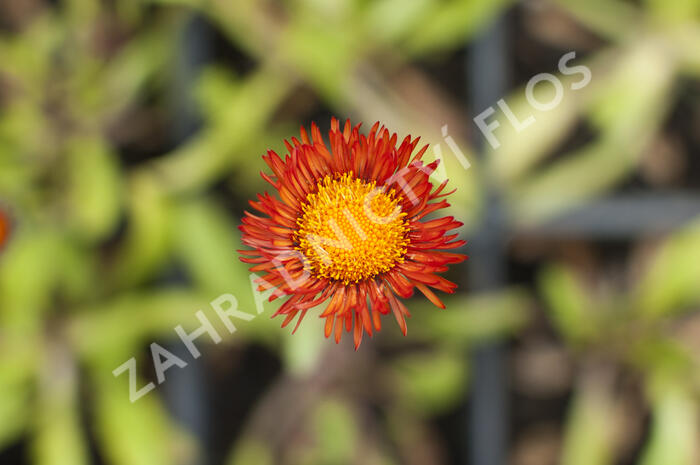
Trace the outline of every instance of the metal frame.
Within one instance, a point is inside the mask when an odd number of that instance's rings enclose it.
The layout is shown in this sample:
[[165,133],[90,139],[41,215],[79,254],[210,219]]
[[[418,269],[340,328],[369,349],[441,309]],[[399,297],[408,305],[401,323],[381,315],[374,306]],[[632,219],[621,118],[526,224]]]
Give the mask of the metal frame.
[[[640,235],[659,234],[678,228],[694,216],[700,215],[700,196],[683,193],[649,194],[642,193],[603,199],[565,213],[551,221],[532,229],[513,230],[507,221],[498,190],[486,179],[486,215],[469,245],[469,289],[480,291],[496,289],[506,284],[507,241],[513,237],[575,238],[596,239],[629,239]],[[467,433],[464,454],[466,463],[474,465],[503,465],[507,463],[509,414],[506,364],[507,350],[502,342],[483,344],[469,355],[473,374],[468,400],[469,408],[465,421]],[[506,94],[509,84],[508,30],[505,17],[501,16],[472,43],[466,65],[471,84],[468,90],[470,101],[476,111],[492,105]],[[199,70],[207,59],[210,48],[210,33],[201,18],[194,16],[186,22],[179,40],[180,55],[175,64],[172,97],[174,114],[178,115],[174,121],[173,138],[177,141],[184,140],[198,123],[198,117],[189,95]],[[197,437],[206,448],[209,436],[208,432],[209,416],[202,370],[191,368],[179,372],[167,385],[165,400],[173,416]],[[202,454],[196,464],[209,464],[209,459]],[[482,154],[485,141],[478,141]]]

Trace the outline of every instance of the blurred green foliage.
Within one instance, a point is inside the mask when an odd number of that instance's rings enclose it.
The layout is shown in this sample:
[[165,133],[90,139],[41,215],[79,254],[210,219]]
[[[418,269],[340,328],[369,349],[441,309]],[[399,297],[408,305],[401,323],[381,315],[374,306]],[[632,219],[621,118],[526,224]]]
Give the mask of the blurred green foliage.
[[[108,464],[123,465],[188,463],[202,448],[170,415],[156,392],[129,404],[127,376],[115,378],[111,371],[132,356],[147,365],[144,349],[153,341],[174,338],[173,327],[197,328],[196,311],[202,309],[215,322],[208,303],[221,293],[234,293],[242,310],[255,314],[256,304],[246,267],[236,259],[240,241],[228,199],[241,203],[263,189],[261,153],[268,148],[283,150],[282,139],[295,133],[305,111],[289,107],[299,95],[370,126],[378,119],[400,133],[421,134],[427,143],[444,144],[441,128],[450,118],[392,83],[399,76],[417,76],[416,64],[444,60],[470,40],[514,2],[487,0],[251,0],[65,1],[54,7],[37,0],[27,3],[26,18],[0,36],[0,208],[8,208],[17,227],[6,250],[0,252],[0,451],[23,439],[29,443],[28,462],[39,465],[87,465],[95,452]],[[246,323],[216,351],[261,344],[283,361],[282,386],[300,386],[311,394],[288,397],[287,404],[306,406],[295,418],[294,435],[271,434],[265,419],[272,414],[264,399],[255,405],[240,437],[232,439],[227,464],[334,463],[390,464],[421,456],[429,419],[459,406],[472,377],[464,355],[479,342],[520,337],[531,322],[536,301],[543,301],[548,321],[581,367],[563,433],[561,463],[591,465],[616,463],[616,437],[625,433],[612,373],[626,369],[640,377],[653,425],[638,460],[643,465],[691,465],[697,461],[700,356],[678,328],[700,305],[700,236],[697,223],[666,237],[631,286],[597,286],[570,266],[556,262],[545,267],[535,287],[450,297],[444,312],[416,299],[407,339],[387,326],[380,342],[399,355],[349,355],[323,339],[320,324],[309,318],[294,337],[266,317]],[[700,5],[696,0],[631,2],[554,0],[550,3],[605,43],[584,61],[595,77],[588,88],[568,93],[555,111],[538,112],[528,106],[521,87],[506,99],[516,115],[534,114],[538,123],[519,134],[504,124],[497,133],[503,145],[478,164],[466,135],[453,126],[454,136],[474,167],[465,171],[445,147],[442,154],[454,188],[453,213],[466,222],[465,236],[479,220],[485,179],[496,179],[505,196],[511,224],[532,226],[615,188],[633,173],[674,106],[678,81],[700,78]],[[216,63],[206,69],[188,92],[203,120],[202,128],[181,144],[135,162],[122,156],[133,139],[152,137],[165,148],[163,128],[145,124],[150,117],[168,128],[175,122],[173,80],[188,23],[195,13],[212,23],[228,44],[256,63],[247,73]],[[594,130],[590,142],[548,161],[582,120]],[[324,372],[337,373],[348,388],[322,385]],[[369,404],[381,409],[383,421],[366,428]],[[169,279],[176,268],[185,278]],[[568,90],[569,77],[559,75]]]

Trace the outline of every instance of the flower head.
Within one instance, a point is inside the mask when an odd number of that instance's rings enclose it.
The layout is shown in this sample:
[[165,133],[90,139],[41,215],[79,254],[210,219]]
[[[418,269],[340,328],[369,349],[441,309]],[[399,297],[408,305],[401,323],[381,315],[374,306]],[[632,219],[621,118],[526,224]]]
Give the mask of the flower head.
[[325,336],[333,334],[338,343],[344,330],[353,332],[355,347],[359,347],[364,331],[371,335],[381,328],[380,315],[393,313],[402,331],[406,335],[405,319],[410,313],[400,299],[411,297],[415,287],[439,308],[445,306],[430,288],[452,293],[457,286],[437,274],[447,270],[447,265],[462,262],[466,256],[445,251],[466,244],[450,231],[462,225],[452,217],[424,220],[427,215],[450,205],[443,198],[452,193],[443,193],[446,181],[435,188],[428,178],[437,166],[437,161],[427,164],[420,160],[427,146],[412,155],[419,141],[407,136],[397,148],[397,135],[376,123],[366,137],[347,121],[342,131],[338,121],[333,118],[327,147],[317,126],[312,123],[311,138],[303,127],[300,140],[285,141],[289,154],[283,159],[271,150],[263,157],[273,173],[260,175],[278,191],[279,199],[266,192],[250,203],[263,217],[247,212],[241,227],[243,243],[253,249],[241,251],[242,261],[252,264],[251,271],[264,274],[257,279],[259,291],[272,291],[269,301],[285,296],[289,297],[272,316],[285,315],[283,327],[297,318],[296,329],[309,310],[328,300],[328,305],[320,316],[326,319]]

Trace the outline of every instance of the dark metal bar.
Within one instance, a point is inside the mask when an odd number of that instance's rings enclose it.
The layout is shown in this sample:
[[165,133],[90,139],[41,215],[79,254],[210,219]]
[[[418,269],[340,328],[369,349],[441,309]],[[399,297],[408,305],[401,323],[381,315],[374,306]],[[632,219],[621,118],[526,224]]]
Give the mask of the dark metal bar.
[[[475,465],[502,465],[506,463],[507,438],[508,433],[505,348],[499,343],[488,343],[476,349],[471,360],[473,376],[468,421],[469,440],[467,446],[468,463]],[[505,20],[502,16],[494,22],[473,44],[467,63],[470,80],[469,97],[475,115],[495,104],[507,91],[509,77],[507,45],[507,29]],[[506,278],[505,233],[507,226],[499,195],[489,179],[484,179],[487,199],[483,223],[470,242],[469,252],[470,286],[471,290],[485,290],[497,288],[503,284]],[[480,143],[483,152],[484,141],[482,136]]]
[[[201,16],[193,15],[185,20],[179,36],[174,43],[177,49],[170,92],[171,114],[175,115],[172,121],[172,144],[180,144],[191,135],[201,123],[192,92],[200,71],[210,58],[210,30]],[[207,400],[206,374],[201,359],[190,364],[192,356],[180,341],[175,341],[166,348],[180,358],[189,362],[186,368],[169,371],[167,380],[162,387],[165,402],[173,418],[184,428],[197,439],[201,447],[198,454],[192,462],[179,465],[204,465],[211,462],[207,454],[210,433],[209,429],[210,419]],[[185,276],[176,276],[176,280],[186,280]]]
[[678,229],[693,219],[700,216],[700,195],[679,192],[661,194],[638,193],[602,199],[567,211],[533,228],[521,228],[515,231],[517,237],[527,237],[552,238],[550,237],[601,239],[625,239],[642,235],[652,235],[663,234]]
[[189,364],[181,369],[176,368],[168,371],[166,380],[161,386],[165,403],[173,419],[189,433],[196,438],[200,446],[198,453],[192,462],[178,462],[177,465],[204,465],[210,463],[210,458],[207,454],[210,432],[208,427],[210,423],[207,405],[207,388],[205,383],[206,375],[202,359],[192,361],[192,356],[180,341],[174,341],[166,346],[167,350]]

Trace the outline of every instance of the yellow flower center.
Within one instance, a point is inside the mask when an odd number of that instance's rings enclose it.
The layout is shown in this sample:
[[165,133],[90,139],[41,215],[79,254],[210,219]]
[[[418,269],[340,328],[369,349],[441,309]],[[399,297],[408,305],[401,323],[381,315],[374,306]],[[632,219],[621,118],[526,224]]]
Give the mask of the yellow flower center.
[[296,221],[299,228],[295,234],[296,249],[303,253],[307,267],[317,276],[338,280],[346,284],[359,282],[390,270],[398,263],[402,263],[409,241],[407,237],[408,226],[393,189],[387,191],[377,187],[374,181],[370,183],[355,178],[350,173],[334,178],[327,176],[319,183],[317,193],[309,194],[302,208],[304,214]]

